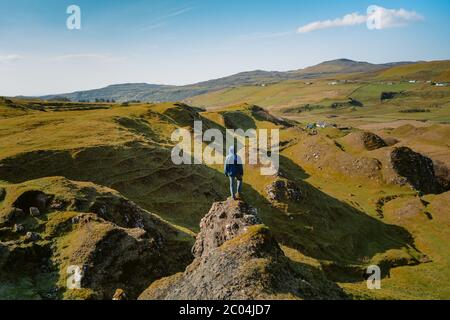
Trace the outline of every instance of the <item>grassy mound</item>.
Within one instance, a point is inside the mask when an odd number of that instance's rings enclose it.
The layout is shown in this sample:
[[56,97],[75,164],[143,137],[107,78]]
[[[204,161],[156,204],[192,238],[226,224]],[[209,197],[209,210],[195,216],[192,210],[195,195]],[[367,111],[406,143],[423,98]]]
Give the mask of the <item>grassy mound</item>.
[[[2,241],[0,264],[1,274],[0,297],[4,299],[40,299],[75,298],[110,299],[117,288],[123,288],[130,297],[136,297],[150,281],[179,270],[191,260],[190,249],[192,238],[154,215],[142,209],[113,190],[90,183],[73,182],[64,178],[54,177],[35,180],[20,184],[10,184],[4,187],[7,194],[0,207],[0,233]],[[71,290],[67,286],[69,266],[77,266],[83,273],[80,289]],[[32,208],[39,208],[34,214]]]
[[[8,209],[2,217],[10,217],[12,222],[4,224],[0,233],[0,264],[14,270],[14,260],[20,266],[24,256],[34,257],[20,279],[11,277],[2,283],[1,296],[43,298],[56,287],[64,285],[65,274],[61,263],[70,259],[96,267],[88,272],[103,271],[111,276],[114,259],[124,272],[114,273],[110,287],[101,276],[87,277],[89,291],[69,292],[58,289],[51,297],[110,297],[123,282],[147,285],[161,276],[157,262],[153,270],[152,242],[127,222],[123,214],[121,198],[125,197],[140,207],[158,215],[182,232],[172,237],[173,253],[188,252],[190,239],[185,237],[199,231],[199,222],[212,203],[228,198],[228,182],[221,165],[173,165],[170,155],[172,145],[170,135],[177,127],[192,128],[192,120],[203,119],[204,128],[214,127],[222,131],[227,127],[226,117],[237,126],[246,121],[257,128],[280,128],[281,149],[279,174],[275,176],[260,176],[260,165],[245,166],[244,199],[258,210],[260,216],[288,257],[298,262],[323,268],[330,279],[343,282],[350,292],[358,291],[358,285],[363,283],[363,271],[371,263],[383,263],[384,275],[405,267],[420,270],[427,259],[439,259],[443,254],[432,240],[429,245],[418,246],[414,227],[390,219],[390,203],[419,194],[406,185],[391,183],[390,178],[399,177],[388,164],[393,147],[354,152],[339,140],[348,131],[335,128],[319,129],[317,135],[311,135],[293,121],[288,123],[253,105],[240,104],[230,108],[204,111],[178,103],[111,105],[104,109],[60,110],[16,109],[0,105],[8,113],[0,114],[0,203]],[[412,134],[397,132],[390,127],[374,131],[379,137],[391,136],[400,141],[395,146],[414,145],[413,149],[433,159],[446,160],[447,127],[443,125],[430,126],[415,140],[408,139]],[[63,199],[65,207],[43,210],[45,219],[30,217],[14,222],[14,215],[22,211],[10,211],[15,206],[27,213],[31,207],[41,208],[43,197],[52,203],[52,194]],[[96,206],[86,205],[92,194],[110,193],[113,188],[123,196],[96,197]],[[400,277],[391,281],[400,291],[391,290],[392,296],[402,297],[407,288],[399,284],[406,278]],[[184,269],[187,261],[177,262],[174,255],[168,254],[174,266],[164,276]],[[137,290],[123,286],[128,296],[137,297]],[[427,231],[431,240],[438,227],[429,227]],[[35,234],[28,235],[15,224],[21,224]],[[70,222],[80,214],[84,216],[79,224]],[[50,182],[53,176],[59,176],[53,190]],[[425,277],[417,273],[417,280],[425,285]],[[13,256],[7,253],[18,240]],[[340,85],[329,89],[340,95]],[[276,199],[269,196],[268,189],[274,189]],[[14,191],[20,186],[28,186],[24,192]],[[150,255],[137,254],[147,247]],[[137,256],[148,259],[142,264]],[[42,257],[49,261],[46,265],[41,263]],[[135,273],[136,280],[126,277]],[[428,195],[418,198],[426,202]],[[442,200],[437,206],[444,210]],[[118,243],[116,252],[112,242]],[[368,106],[366,112],[375,110]],[[94,229],[99,238],[92,234]]]
[[349,134],[343,138],[338,141],[343,144],[346,150],[352,150],[357,152],[366,151],[366,150],[370,151],[385,147],[387,146],[386,142],[380,137],[373,133],[369,132],[357,132],[353,132]]
[[241,201],[229,200],[221,203],[214,203],[210,211],[201,221],[201,231],[197,237],[194,253],[196,258],[192,264],[186,268],[185,272],[155,282],[141,295],[139,299],[205,299],[209,300],[260,299],[321,299],[325,298],[334,299],[342,299],[346,297],[342,290],[323,276],[319,270],[300,264],[296,264],[285,257],[277,242],[267,227],[260,225],[256,209]]

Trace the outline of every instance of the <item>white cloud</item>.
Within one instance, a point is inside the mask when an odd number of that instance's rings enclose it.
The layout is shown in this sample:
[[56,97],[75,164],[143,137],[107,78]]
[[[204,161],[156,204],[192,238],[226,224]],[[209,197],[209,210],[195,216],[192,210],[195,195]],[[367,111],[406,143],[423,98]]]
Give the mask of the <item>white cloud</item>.
[[347,26],[352,26],[371,23],[373,24],[373,29],[382,29],[394,27],[404,26],[411,22],[424,20],[423,16],[420,15],[414,11],[408,11],[404,9],[389,9],[378,6],[371,6],[368,9],[367,15],[363,15],[356,12],[348,14],[342,17],[332,20],[316,21],[298,28],[298,33],[307,33],[318,30]]
[[22,59],[23,58],[19,55],[15,54],[12,54],[8,55],[0,55],[0,64],[5,64],[17,61],[18,60]]
[[377,25],[377,29],[382,29],[394,27],[399,27],[404,26],[411,22],[419,21],[423,21],[424,17],[414,11],[408,11],[404,9],[387,9],[382,7],[376,6],[371,6],[368,10],[367,18],[373,20]]
[[313,22],[299,28],[298,31],[300,33],[306,33],[317,30],[337,27],[344,26],[349,26],[361,24],[365,23],[367,20],[367,16],[356,13],[352,13],[344,16],[344,17],[331,20],[319,21]]

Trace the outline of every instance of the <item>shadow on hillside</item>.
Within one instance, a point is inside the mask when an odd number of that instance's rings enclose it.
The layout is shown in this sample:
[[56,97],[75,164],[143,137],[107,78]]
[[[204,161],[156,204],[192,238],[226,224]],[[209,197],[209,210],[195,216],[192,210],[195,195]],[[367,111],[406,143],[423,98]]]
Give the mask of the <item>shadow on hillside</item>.
[[[295,249],[310,257],[323,261],[322,268],[335,281],[349,282],[365,280],[365,266],[369,265],[374,257],[390,251],[392,257],[379,260],[383,276],[387,276],[391,268],[395,266],[416,264],[420,263],[412,257],[405,258],[405,250],[416,250],[413,238],[407,230],[399,226],[386,224],[379,220],[374,218],[350,205],[331,196],[302,180],[309,176],[302,168],[286,157],[280,156],[280,164],[284,177],[297,183],[302,190],[303,200],[296,204],[290,203],[286,211],[274,206],[264,197],[246,184],[246,200],[254,206],[262,209],[260,213],[264,222],[272,229],[279,242]],[[392,250],[398,250],[395,254]]]
[[284,177],[285,177],[291,180],[304,180],[310,177],[310,175],[301,167],[286,157],[280,155],[280,171]]
[[[317,286],[323,287],[322,290],[326,292],[325,299],[334,300],[347,300],[351,298],[340,286],[333,282],[328,280],[325,273],[320,268],[292,260],[288,258],[291,268],[297,273],[296,278],[303,280],[301,286],[298,290],[297,297],[304,300],[324,300],[324,295],[318,295],[314,291],[318,289]],[[283,292],[287,294],[289,292]],[[311,287],[312,285],[315,290]]]
[[[0,180],[17,183],[49,176],[63,176],[72,180],[89,181],[115,189],[144,208],[161,216],[172,223],[197,231],[200,220],[209,210],[213,202],[224,200],[228,195],[228,181],[221,172],[202,165],[192,165],[176,166],[172,164],[169,150],[136,143],[132,143],[120,146],[106,146],[83,149],[75,152],[63,151],[36,151],[0,161]],[[272,230],[279,242],[295,249],[310,257],[331,262],[323,267],[336,281],[361,281],[361,267],[367,265],[373,257],[391,250],[403,250],[414,245],[412,237],[404,228],[386,224],[360,211],[346,203],[334,198],[303,181],[308,176],[303,169],[289,159],[281,156],[280,161],[282,170],[287,178],[299,184],[303,194],[303,200],[294,206],[290,206],[288,212],[274,207],[268,200],[249,185],[245,184],[244,198],[248,203],[257,208],[262,219]],[[413,263],[409,260],[403,261],[395,260],[385,263],[388,269],[392,266]],[[353,264],[360,267],[347,267]]]
[[10,250],[6,249],[8,253],[2,258],[2,247],[7,248],[0,243],[0,265],[1,269],[0,280],[0,299],[9,300],[33,300],[37,299],[50,300],[62,299],[62,294],[54,288],[57,288],[59,277],[57,266],[51,259],[51,248],[47,245],[32,245],[20,247],[14,247]]
[[189,165],[177,166],[173,164],[170,155],[170,150],[135,142],[116,146],[103,146],[67,151],[39,151],[22,154],[0,161],[0,179],[13,183],[19,183],[44,177],[55,176],[62,176],[74,181],[89,181],[115,189],[144,208],[157,214],[171,222],[188,228],[195,231],[199,230],[199,221],[210,208],[213,202],[223,200],[226,196],[228,187],[221,181],[224,177],[215,170],[202,165]]
[[244,113],[237,111],[227,111],[222,114],[226,128],[231,129],[241,129],[245,131],[249,129],[257,129],[257,126],[253,118],[249,116]]

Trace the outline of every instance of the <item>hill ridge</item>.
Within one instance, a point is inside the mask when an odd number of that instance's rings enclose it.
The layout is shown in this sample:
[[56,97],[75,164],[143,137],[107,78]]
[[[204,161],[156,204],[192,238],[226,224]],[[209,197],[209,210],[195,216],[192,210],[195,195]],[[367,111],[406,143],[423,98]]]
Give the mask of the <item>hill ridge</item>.
[[49,100],[63,98],[75,101],[83,100],[92,101],[96,99],[114,100],[121,102],[136,100],[157,102],[178,101],[202,94],[234,87],[247,85],[266,84],[288,80],[296,80],[316,78],[326,75],[351,73],[360,72],[368,72],[379,71],[390,68],[399,64],[408,64],[408,62],[396,62],[384,64],[374,64],[367,62],[358,61],[342,58],[333,60],[325,61],[316,65],[301,69],[286,71],[274,71],[256,70],[246,71],[231,75],[219,78],[181,86],[158,84],[136,83],[113,84],[102,88],[41,96],[39,98]]

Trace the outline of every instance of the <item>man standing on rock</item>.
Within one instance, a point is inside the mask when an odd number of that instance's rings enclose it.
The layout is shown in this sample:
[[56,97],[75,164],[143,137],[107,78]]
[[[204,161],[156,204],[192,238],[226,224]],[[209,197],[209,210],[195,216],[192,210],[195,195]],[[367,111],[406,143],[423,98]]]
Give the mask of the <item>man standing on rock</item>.
[[[229,177],[230,181],[230,190],[232,198],[236,200],[240,198],[242,192],[243,174],[244,176],[243,168],[242,159],[238,156],[233,145],[229,149],[229,153],[225,160],[224,171],[225,175]],[[237,189],[236,188],[236,181],[237,183]]]

